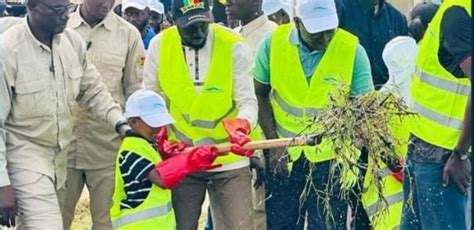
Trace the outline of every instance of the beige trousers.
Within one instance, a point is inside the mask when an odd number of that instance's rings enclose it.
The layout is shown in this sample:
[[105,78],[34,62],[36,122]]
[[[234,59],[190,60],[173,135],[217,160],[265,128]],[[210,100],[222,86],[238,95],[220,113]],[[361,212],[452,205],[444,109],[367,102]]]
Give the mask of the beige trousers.
[[20,230],[26,229],[45,230],[62,230],[63,228],[59,201],[56,189],[56,185],[53,179],[43,174],[23,169],[9,168],[9,176],[17,198],[18,216],[18,222],[17,229]]
[[173,205],[177,222],[177,229],[182,230],[196,230],[198,226],[198,222],[201,212],[201,207],[205,198],[206,190],[208,191],[212,213],[212,217],[215,230],[255,230],[251,185],[251,174],[248,166],[244,168],[222,172],[209,172],[190,175],[179,184],[173,191]]
[[65,199],[63,210],[64,229],[69,229],[74,218],[75,207],[82,193],[84,186],[87,186],[90,196],[90,209],[94,230],[110,230],[112,227],[109,212],[112,205],[112,198],[114,190],[114,179],[115,169],[111,166],[110,168],[94,170],[87,170],[68,168],[67,183]]

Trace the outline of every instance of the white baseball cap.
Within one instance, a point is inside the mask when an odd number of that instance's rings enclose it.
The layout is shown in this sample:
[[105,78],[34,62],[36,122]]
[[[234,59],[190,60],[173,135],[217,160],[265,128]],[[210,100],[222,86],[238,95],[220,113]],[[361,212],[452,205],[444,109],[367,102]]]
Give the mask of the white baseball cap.
[[148,6],[148,1],[146,0],[123,0],[122,3],[122,11],[125,11],[126,9],[131,7],[135,8],[139,10],[143,10],[147,8]]
[[339,22],[336,9],[335,0],[299,0],[296,6],[296,16],[301,19],[304,26],[308,32],[312,34],[328,30],[337,28]]
[[126,118],[139,117],[148,125],[151,127],[156,128],[172,124],[174,120],[169,113],[167,108],[166,103],[163,98],[156,93],[152,91],[148,90],[138,90],[129,97],[127,101],[124,115]]
[[148,5],[150,9],[150,11],[153,11],[159,14],[164,14],[165,10],[164,9],[164,5],[158,0],[148,0]]
[[267,16],[268,16],[277,12],[281,9],[285,10],[290,16],[292,12],[292,8],[291,5],[281,0],[263,0],[262,5],[262,9]]

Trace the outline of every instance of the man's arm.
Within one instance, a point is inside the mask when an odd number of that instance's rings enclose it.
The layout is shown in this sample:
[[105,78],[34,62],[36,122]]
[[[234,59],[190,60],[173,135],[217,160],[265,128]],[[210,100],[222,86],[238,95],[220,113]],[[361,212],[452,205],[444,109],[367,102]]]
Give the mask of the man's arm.
[[149,48],[148,48],[145,60],[144,69],[144,75],[142,87],[145,89],[154,91],[158,93],[161,93],[159,89],[157,78],[158,78],[158,59],[160,42],[161,38],[161,34],[160,34],[156,36],[150,41]]
[[[463,125],[460,138],[455,149],[461,151],[467,151],[469,148],[471,136],[471,128],[472,124],[471,115],[472,111],[471,106],[471,96],[470,96],[466,105]],[[471,62],[471,57],[470,55],[467,59],[462,62],[460,66],[463,71],[463,72],[472,82],[472,75],[471,68],[472,60]]]
[[111,95],[107,90],[105,84],[101,81],[100,74],[96,68],[87,57],[85,46],[81,41],[81,44],[77,51],[81,59],[83,72],[80,84],[80,91],[76,100],[80,106],[89,110],[97,117],[108,123],[113,127],[114,127],[121,121],[125,120],[122,113],[122,109],[120,107],[114,100]]
[[2,57],[0,57],[0,97],[1,95],[0,103],[1,101],[0,112],[0,187],[2,187],[10,185],[10,181],[8,175],[6,167],[7,164],[6,159],[6,144],[7,132],[5,128],[5,123],[10,113],[11,109],[12,93],[10,81],[12,79],[12,75],[11,71],[7,70],[7,65],[6,60]]
[[353,71],[353,75],[351,89],[351,96],[356,96],[364,94],[374,90],[374,86],[372,77],[371,72],[370,62],[367,54],[364,48],[359,44],[358,44],[355,57]]
[[129,45],[126,59],[126,63],[125,67],[123,71],[124,75],[123,76],[123,87],[125,98],[126,99],[133,93],[138,90],[142,87],[143,75],[145,55],[145,51],[143,45],[139,32],[135,30],[131,30],[130,39],[131,44]]
[[233,91],[233,100],[235,101],[237,110],[238,111],[237,118],[247,119],[251,126],[251,127],[255,127],[257,125],[258,113],[258,108],[257,99],[255,94],[253,80],[250,72],[252,64],[251,63],[251,56],[250,51],[246,43],[237,43],[234,47],[233,51],[234,55],[233,66],[234,66],[233,73],[234,78]]

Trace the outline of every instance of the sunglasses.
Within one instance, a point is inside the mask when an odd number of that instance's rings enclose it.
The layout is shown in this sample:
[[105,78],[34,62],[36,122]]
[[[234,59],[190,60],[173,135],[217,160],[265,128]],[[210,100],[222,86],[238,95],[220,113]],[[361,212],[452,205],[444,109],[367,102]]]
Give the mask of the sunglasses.
[[73,3],[69,3],[68,5],[64,6],[51,6],[41,2],[39,2],[39,3],[47,8],[56,15],[62,15],[65,13],[72,13],[75,11],[76,7],[77,6]]

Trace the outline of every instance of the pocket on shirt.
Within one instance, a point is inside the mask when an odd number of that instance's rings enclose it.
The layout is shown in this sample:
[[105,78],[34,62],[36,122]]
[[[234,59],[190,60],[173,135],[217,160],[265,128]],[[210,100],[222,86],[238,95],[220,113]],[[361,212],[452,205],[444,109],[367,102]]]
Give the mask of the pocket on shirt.
[[68,90],[67,94],[69,95],[69,102],[74,102],[78,95],[80,91],[81,79],[83,75],[83,71],[82,68],[78,67],[70,70],[68,74]]
[[121,88],[123,72],[123,69],[125,65],[125,57],[120,56],[116,55],[106,54],[102,54],[100,61],[100,66],[98,66],[99,70],[101,73],[103,82],[104,82],[110,92],[114,92]]
[[14,100],[14,104],[12,110],[13,114],[21,118],[29,118],[45,116],[49,115],[53,113],[53,104],[55,103],[50,96],[53,90],[50,89],[49,80],[35,80],[37,81],[25,82],[16,84],[15,89],[16,96]]

